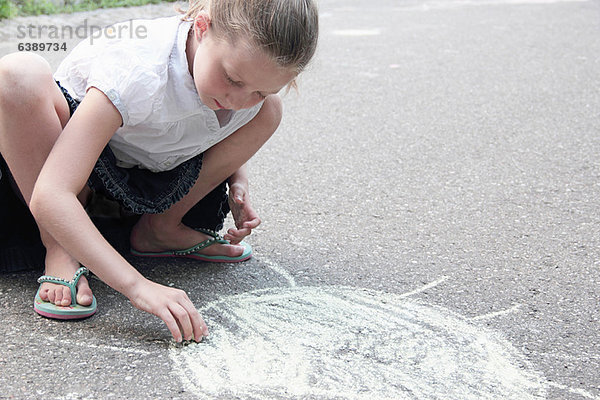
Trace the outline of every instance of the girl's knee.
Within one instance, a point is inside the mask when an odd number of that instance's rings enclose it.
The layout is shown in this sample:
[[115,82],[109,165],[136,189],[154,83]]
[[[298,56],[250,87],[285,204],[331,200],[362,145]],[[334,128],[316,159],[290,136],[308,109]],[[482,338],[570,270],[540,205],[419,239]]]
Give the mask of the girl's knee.
[[266,142],[277,129],[281,121],[283,109],[282,102],[278,95],[270,95],[265,100],[259,112],[252,122],[252,125],[256,127],[256,131]]
[[52,71],[50,66],[46,60],[37,54],[31,53],[21,52],[19,53],[13,53],[0,58],[0,101],[4,104],[17,99],[21,104],[30,97],[38,97],[44,92],[44,88],[52,78]]
[[272,131],[271,133],[275,132],[279,125],[281,121],[283,112],[283,108],[281,98],[277,95],[271,95],[266,98],[264,102],[259,114],[262,114],[263,123],[270,127]]
[[15,118],[29,118],[32,114],[39,115],[51,115],[46,113],[57,114],[63,127],[69,119],[69,107],[60,89],[54,80],[49,63],[42,57],[33,53],[20,52],[22,53],[13,53],[0,58],[0,112],[5,116],[11,116]]
[[29,52],[18,52],[16,53],[11,53],[0,58],[0,73],[12,75],[26,76],[30,74],[44,74],[51,73],[51,66],[44,58],[37,54]]

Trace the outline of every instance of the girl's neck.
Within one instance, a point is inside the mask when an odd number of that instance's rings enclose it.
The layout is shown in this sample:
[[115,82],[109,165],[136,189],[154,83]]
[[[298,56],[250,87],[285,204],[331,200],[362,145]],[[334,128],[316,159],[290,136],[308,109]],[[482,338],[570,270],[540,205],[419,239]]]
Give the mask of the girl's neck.
[[198,42],[194,33],[193,26],[192,24],[189,31],[188,36],[186,43],[186,56],[188,64],[188,68],[191,75],[193,79],[193,72],[194,58],[197,50]]

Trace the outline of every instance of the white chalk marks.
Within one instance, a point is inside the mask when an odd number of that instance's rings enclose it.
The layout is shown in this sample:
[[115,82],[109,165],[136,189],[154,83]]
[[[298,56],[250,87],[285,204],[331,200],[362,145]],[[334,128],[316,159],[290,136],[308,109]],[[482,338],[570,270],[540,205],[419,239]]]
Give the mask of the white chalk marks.
[[288,287],[262,290],[226,298],[210,304],[201,311],[211,328],[211,337],[205,342],[171,350],[170,354],[178,374],[188,389],[202,398],[314,399],[537,399],[545,397],[545,387],[542,378],[506,340],[458,315],[442,308],[429,306],[409,298],[374,291],[343,287]]
[[501,316],[507,315],[517,311],[521,308],[522,304],[516,304],[508,309],[477,316],[470,319],[474,321],[483,320],[487,320],[495,318]]

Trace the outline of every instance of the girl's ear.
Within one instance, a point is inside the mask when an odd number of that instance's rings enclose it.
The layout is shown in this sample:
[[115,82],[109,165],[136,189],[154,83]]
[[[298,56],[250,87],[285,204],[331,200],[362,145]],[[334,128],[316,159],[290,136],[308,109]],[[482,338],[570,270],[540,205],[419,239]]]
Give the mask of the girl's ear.
[[207,30],[209,29],[211,21],[209,16],[206,11],[201,11],[194,20],[194,30],[197,40],[201,40]]

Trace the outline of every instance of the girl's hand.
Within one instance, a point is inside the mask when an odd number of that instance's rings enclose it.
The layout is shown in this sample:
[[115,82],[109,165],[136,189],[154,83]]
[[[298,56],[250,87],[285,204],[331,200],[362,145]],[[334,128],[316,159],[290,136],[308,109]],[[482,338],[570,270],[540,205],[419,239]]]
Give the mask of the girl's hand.
[[132,295],[129,298],[132,304],[137,308],[155,315],[163,320],[176,341],[180,343],[183,339],[188,340],[194,339],[197,342],[201,341],[203,336],[208,336],[208,328],[195,307],[184,291],[182,290],[161,285],[144,278],[132,291]]
[[229,188],[229,203],[235,223],[237,229],[230,228],[224,236],[224,239],[228,240],[232,244],[238,244],[247,236],[251,234],[251,231],[260,225],[261,221],[255,210],[253,208],[250,202],[247,186],[240,183],[230,183]]

